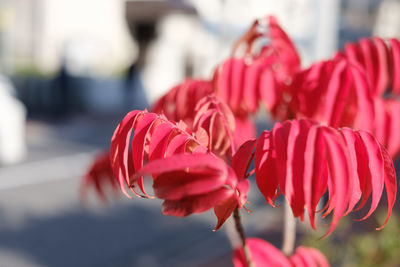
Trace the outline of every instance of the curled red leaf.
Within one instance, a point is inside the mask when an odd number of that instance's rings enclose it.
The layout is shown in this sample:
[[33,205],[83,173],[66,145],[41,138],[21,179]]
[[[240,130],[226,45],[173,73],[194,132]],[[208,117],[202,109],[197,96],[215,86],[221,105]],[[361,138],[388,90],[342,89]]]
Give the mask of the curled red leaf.
[[345,58],[350,62],[358,66],[363,69],[374,94],[378,96],[383,96],[388,91],[392,94],[398,95],[400,92],[400,80],[399,76],[400,70],[400,42],[396,39],[385,40],[378,37],[371,38],[363,38],[356,43],[352,43],[346,44],[344,51],[337,54],[336,58]]
[[107,200],[105,191],[107,187],[111,187],[114,192],[118,194],[118,181],[115,177],[113,173],[109,158],[109,154],[104,152],[105,153],[98,154],[94,159],[88,171],[83,178],[81,183],[80,190],[81,199],[86,202],[88,191],[92,186],[96,190],[97,196],[104,202]]
[[343,59],[332,60],[319,62],[295,76],[294,80],[289,89],[291,98],[289,106],[291,111],[296,118],[308,118],[333,127],[354,127],[358,129],[368,130],[372,129],[372,123],[374,116],[374,102],[370,87],[362,70],[356,66]]
[[295,120],[276,124],[271,132],[266,131],[258,138],[255,153],[255,172],[258,186],[268,202],[273,205],[278,194],[282,193],[291,205],[294,215],[303,219],[305,207],[309,213],[311,225],[315,228],[314,220],[317,204],[326,191],[329,190],[329,197],[324,216],[333,212],[333,218],[327,234],[333,231],[341,217],[353,210],[357,203],[362,207],[371,195],[371,202],[370,209],[363,219],[369,217],[375,210],[381,198],[382,193],[385,186],[389,201],[388,206],[388,218],[391,213],[396,195],[396,179],[392,162],[389,155],[384,147],[378,143],[372,135],[364,131],[356,131],[349,128],[337,129],[326,126],[322,126],[306,120]]
[[[117,178],[124,193],[128,196],[124,186],[128,186],[136,195],[140,195],[133,189],[137,184],[145,197],[149,197],[146,193],[143,186],[143,178],[139,177],[133,181],[131,178],[133,173],[143,167],[145,163],[176,154],[195,151],[198,146],[202,146],[200,142],[189,132],[185,124],[168,121],[163,115],[159,115],[145,111],[133,111],[128,113],[118,126],[115,131],[111,141],[110,159],[114,174]],[[207,148],[203,147],[202,151],[207,151]],[[128,149],[132,138],[131,144],[132,148]],[[128,167],[133,164],[133,168]],[[132,137],[132,130],[134,133]]]
[[163,214],[181,217],[189,215],[193,213],[200,213],[223,203],[233,196],[237,207],[238,201],[236,198],[236,189],[238,180],[233,170],[221,159],[209,153],[205,154],[199,154],[178,154],[165,158],[153,161],[147,164],[134,175],[133,181],[144,175],[152,175],[154,178],[153,186],[156,197],[165,200],[163,204]]
[[[275,117],[280,118],[287,116],[285,111],[286,101],[284,96],[287,84],[290,84],[294,76],[300,69],[300,60],[294,45],[288,36],[279,25],[273,16],[267,18],[267,24],[263,23],[264,20],[257,20],[253,25],[238,41],[235,45],[233,51],[234,57],[229,58],[218,67],[214,74],[213,81],[214,92],[225,102],[229,105],[235,115],[240,118],[245,117],[249,114],[253,114],[258,110],[259,104],[259,99],[263,100],[268,110],[270,110]],[[253,43],[258,40],[266,40],[266,44],[258,51],[254,51]],[[237,57],[239,49],[242,45],[246,47],[244,55]]]
[[206,146],[215,154],[224,157],[230,157],[235,150],[234,136],[235,126],[235,119],[229,107],[218,99],[213,95],[208,95],[199,101],[196,107],[196,112],[193,123],[194,131],[198,132],[200,130],[204,129],[208,136],[208,142]]
[[170,89],[170,90],[153,105],[152,110],[154,113],[163,114],[170,120],[174,121],[178,121],[182,120],[187,124],[189,128],[192,128],[193,121],[196,113],[195,108],[199,100],[207,95],[212,93],[212,89],[211,82],[203,80],[197,79],[186,79],[186,80]]

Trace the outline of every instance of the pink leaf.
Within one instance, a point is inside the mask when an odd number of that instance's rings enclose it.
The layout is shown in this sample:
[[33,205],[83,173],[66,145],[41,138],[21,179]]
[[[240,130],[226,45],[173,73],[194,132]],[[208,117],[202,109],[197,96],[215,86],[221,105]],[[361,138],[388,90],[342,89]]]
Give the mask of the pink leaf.
[[214,212],[218,220],[217,224],[213,230],[215,231],[219,229],[223,224],[230,216],[234,210],[238,205],[238,202],[235,196],[231,196],[231,197],[218,204],[214,207]]
[[214,153],[223,157],[230,157],[234,151],[234,141],[235,119],[231,111],[227,105],[213,95],[208,95],[199,101],[196,108],[196,115],[194,121],[194,130],[204,129],[207,133],[208,137],[208,148]]
[[257,141],[255,153],[255,172],[256,180],[258,187],[268,203],[274,207],[274,201],[277,195],[276,194],[279,182],[279,177],[276,164],[275,165],[276,155],[272,140],[272,132],[264,131],[260,136]]
[[400,74],[399,76],[400,70],[400,42],[396,39],[390,39],[391,48],[392,62],[393,69],[392,72],[392,77],[393,90],[396,94],[400,94]]
[[[236,200],[236,206],[240,203],[236,196],[236,190],[238,180],[233,170],[227,166],[223,160],[211,154],[176,154],[169,157],[153,161],[147,164],[134,175],[133,179],[138,179],[140,176],[150,174],[155,177],[153,186],[155,194],[157,197],[165,200],[163,204],[163,213],[167,215],[180,216],[186,216],[192,213],[199,213],[214,207],[223,206],[229,201],[231,207]],[[219,226],[223,224],[218,213]],[[230,213],[222,215],[229,217]]]
[[363,131],[355,131],[348,128],[340,129],[320,125],[305,120],[293,121],[275,125],[271,132],[265,131],[258,139],[255,151],[255,170],[257,185],[267,200],[272,206],[278,190],[285,195],[292,208],[295,217],[304,218],[304,207],[307,207],[312,227],[315,228],[314,219],[317,204],[327,189],[329,189],[329,198],[325,210],[324,216],[333,211],[333,217],[327,235],[333,231],[341,217],[354,210],[355,205],[360,202],[359,208],[363,206],[372,192],[372,198],[371,207],[368,213],[363,219],[369,216],[376,208],[381,197],[385,184],[389,200],[388,213],[389,217],[395,199],[396,187],[394,169],[385,149],[369,134]]
[[[296,249],[295,253],[288,258],[278,249],[269,243],[259,238],[246,238],[246,244],[250,252],[251,260],[255,266],[260,267],[328,267],[330,266],[326,258],[321,252],[314,248],[310,248],[301,246]],[[235,267],[247,267],[247,261],[244,255],[242,247],[237,247],[234,252],[233,261]]]
[[226,188],[219,188],[213,191],[203,194],[190,196],[182,199],[176,200],[165,200],[162,205],[162,214],[167,215],[181,217],[187,216],[193,213],[199,213],[204,212],[214,207],[224,200],[228,199],[232,196],[233,192]]
[[88,193],[88,189],[93,185],[98,196],[104,203],[107,199],[105,194],[105,190],[107,186],[112,188],[115,193],[118,186],[118,180],[114,177],[113,171],[111,167],[110,158],[108,153],[102,153],[97,155],[91,165],[88,171],[82,180],[80,191],[81,199],[85,202]]
[[397,183],[396,174],[394,170],[393,163],[389,155],[384,148],[381,148],[381,152],[384,160],[385,176],[385,186],[387,194],[388,208],[388,213],[384,223],[378,228],[376,229],[379,230],[381,229],[385,226],[389,219],[395,202],[397,190]]
[[[122,191],[129,197],[125,190],[126,184],[137,195],[133,188],[133,183],[138,183],[140,189],[147,198],[149,196],[144,192],[142,177],[139,176],[132,180],[134,172],[150,161],[172,155],[176,153],[191,152],[195,150],[206,152],[206,147],[195,149],[202,144],[186,130],[186,126],[183,122],[176,124],[167,120],[164,116],[144,111],[132,111],[121,121],[114,133],[111,144],[110,155],[110,159],[114,174],[118,179]],[[129,152],[129,144],[132,137],[132,153]],[[133,137],[130,135],[134,132]]]
[[294,262],[298,260],[294,260],[292,259],[296,256],[300,258],[301,258],[302,264],[306,264],[302,266],[311,267],[329,267],[330,265],[325,256],[318,250],[314,248],[310,248],[301,246],[297,248],[296,249],[295,254],[290,257],[290,261],[291,260],[295,267],[301,266],[302,265],[298,265]]
[[[269,243],[261,239],[255,238],[247,238],[246,243],[249,248],[252,262],[258,267],[262,267],[266,266],[273,267],[290,267],[292,266],[290,262],[281,252],[281,251]],[[242,247],[237,247],[234,252],[233,259],[233,263],[235,267],[247,267],[247,264]]]
[[169,120],[176,121],[183,120],[191,129],[195,113],[195,108],[198,101],[205,96],[213,92],[212,91],[211,82],[202,80],[194,79],[187,79],[180,84],[174,87],[166,94],[157,101],[153,106],[152,111],[159,114],[164,114]]
[[240,147],[232,158],[231,162],[231,166],[234,170],[236,174],[239,179],[244,179],[246,176],[246,174],[252,160],[252,153],[254,149],[256,142],[255,138],[246,142]]

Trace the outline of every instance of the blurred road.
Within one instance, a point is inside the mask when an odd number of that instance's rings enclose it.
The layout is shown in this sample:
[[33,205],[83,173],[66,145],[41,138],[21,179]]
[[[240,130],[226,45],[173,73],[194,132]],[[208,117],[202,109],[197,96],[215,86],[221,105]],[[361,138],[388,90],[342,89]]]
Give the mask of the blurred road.
[[[14,267],[35,266],[185,266],[231,266],[231,247],[225,231],[230,227],[212,233],[216,220],[212,212],[200,215],[190,216],[184,219],[165,216],[161,215],[160,200],[152,200],[119,198],[106,205],[102,205],[93,198],[87,207],[83,207],[79,200],[79,187],[81,176],[87,169],[94,155],[103,148],[107,148],[110,138],[119,118],[103,118],[76,118],[60,122],[48,122],[30,121],[27,126],[28,158],[20,164],[0,168],[0,266]],[[280,236],[273,233],[267,233],[267,229],[279,228],[280,213],[278,209],[265,208],[244,216],[246,232],[252,235],[258,233],[269,234],[269,240],[280,240]],[[255,196],[248,208],[264,204]]]

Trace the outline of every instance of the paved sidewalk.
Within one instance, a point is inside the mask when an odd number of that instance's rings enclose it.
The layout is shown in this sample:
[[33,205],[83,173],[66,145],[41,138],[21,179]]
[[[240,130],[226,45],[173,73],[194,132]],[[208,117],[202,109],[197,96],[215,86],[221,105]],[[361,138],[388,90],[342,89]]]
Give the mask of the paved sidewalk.
[[[91,201],[88,207],[82,207],[79,198],[79,187],[81,176],[87,169],[93,156],[103,148],[107,148],[110,136],[119,119],[76,118],[62,123],[47,123],[32,121],[27,124],[27,136],[29,152],[27,159],[18,165],[0,167],[0,265],[13,267],[38,266],[156,266],[231,266],[231,246],[225,232],[229,227],[216,232],[211,232],[217,220],[212,212],[188,217],[184,219],[165,216],[161,215],[161,204],[160,200],[128,199],[121,197],[104,206],[97,201]],[[280,210],[266,207],[263,200],[257,196],[252,199],[249,208],[255,210],[251,215],[243,215],[247,233],[251,235],[266,233],[268,229],[280,228]],[[271,233],[279,242],[281,236]]]

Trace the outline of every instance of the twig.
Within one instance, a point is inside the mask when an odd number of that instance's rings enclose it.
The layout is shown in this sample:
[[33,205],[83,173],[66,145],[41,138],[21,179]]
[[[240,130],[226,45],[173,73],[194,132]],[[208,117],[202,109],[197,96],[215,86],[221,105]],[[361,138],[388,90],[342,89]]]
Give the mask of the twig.
[[283,237],[283,241],[282,250],[284,254],[288,256],[292,254],[294,249],[296,234],[296,222],[291,209],[289,202],[285,199],[284,208],[284,222]]
[[254,263],[252,262],[251,257],[250,251],[247,245],[245,240],[245,236],[243,228],[241,222],[239,212],[240,211],[236,208],[234,211],[233,215],[235,223],[235,226],[240,238],[242,245],[247,264],[248,267],[254,267]]

